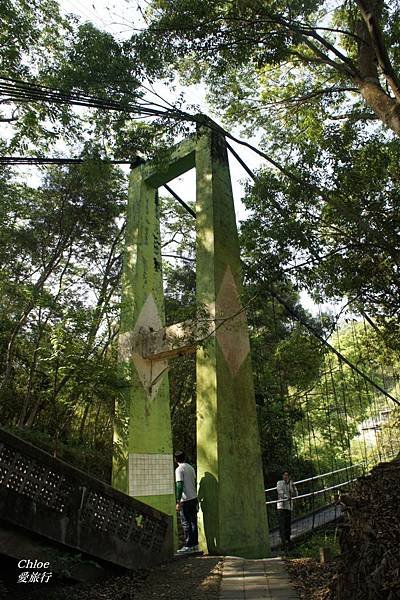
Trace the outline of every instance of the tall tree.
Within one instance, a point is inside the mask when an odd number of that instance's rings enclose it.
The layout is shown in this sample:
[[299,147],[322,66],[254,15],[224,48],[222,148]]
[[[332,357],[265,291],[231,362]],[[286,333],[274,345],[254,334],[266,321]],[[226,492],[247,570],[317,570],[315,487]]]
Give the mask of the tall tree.
[[[287,3],[279,0],[225,2],[220,0],[200,0],[194,4],[188,0],[165,1],[153,0],[150,11],[153,20],[138,43],[158,43],[168,60],[182,61],[194,78],[199,79],[205,76],[216,86],[237,82],[235,88],[230,87],[228,101],[233,99],[263,110],[266,98],[257,90],[265,91],[268,98],[268,88],[275,76],[274,90],[281,88],[282,104],[290,105],[318,98],[321,102],[339,94],[350,99],[354,118],[362,107],[361,97],[370,110],[362,110],[361,119],[378,118],[398,135],[400,131],[399,57],[396,47],[390,46],[398,31],[398,6],[385,4],[382,0],[366,0],[327,2],[308,1]],[[228,99],[220,96],[220,102],[226,103]]]
[[[109,461],[111,457],[111,435],[114,404],[118,399],[115,338],[119,308],[118,299],[124,208],[126,197],[126,183],[121,173],[107,163],[91,161],[80,166],[66,169],[55,168],[45,171],[43,183],[35,189],[15,181],[10,172],[2,181],[3,197],[0,234],[6,244],[2,248],[0,279],[1,298],[0,309],[2,326],[0,333],[1,357],[0,412],[3,425],[38,431],[49,436],[47,443],[52,451],[61,454],[60,445],[68,440],[71,446],[88,444],[92,449],[98,444],[108,445]],[[103,478],[108,468],[103,460],[99,465]],[[80,458],[85,461],[84,452]]]
[[293,2],[243,0],[236,2],[201,0],[194,5],[187,1],[166,2],[154,0],[149,28],[136,41],[143,53],[157,43],[161,49],[159,71],[173,63],[186,82],[204,81],[208,86],[210,100],[229,126],[241,124],[245,133],[259,131],[267,167],[260,172],[255,186],[250,188],[246,202],[251,215],[243,228],[255,250],[251,257],[265,277],[278,281],[286,274],[308,288],[315,298],[344,298],[380,323],[390,344],[396,345],[398,337],[399,247],[397,231],[399,226],[397,165],[399,154],[399,54],[394,40],[398,37],[398,4],[379,1]]

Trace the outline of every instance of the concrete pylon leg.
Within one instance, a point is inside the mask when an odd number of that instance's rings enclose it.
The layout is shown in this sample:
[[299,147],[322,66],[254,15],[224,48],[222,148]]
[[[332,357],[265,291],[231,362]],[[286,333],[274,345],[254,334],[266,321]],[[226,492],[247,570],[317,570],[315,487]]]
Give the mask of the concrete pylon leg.
[[137,167],[131,174],[129,194],[122,296],[121,328],[119,342],[119,358],[125,384],[124,393],[126,408],[126,425],[128,432],[117,434],[125,458],[119,459],[114,455],[113,479],[115,487],[163,512],[174,515],[175,507],[171,424],[169,400],[168,365],[166,360],[153,361],[144,359],[132,349],[131,339],[139,332],[156,331],[165,325],[162,278],[158,197],[155,188],[146,183],[142,175],[142,167]]
[[225,138],[215,131],[206,130],[199,136],[196,151],[197,191],[196,223],[197,235],[197,303],[216,322],[215,331],[197,351],[197,458],[200,506],[200,545],[213,554],[237,555],[247,558],[261,558],[269,555],[268,529],[258,428],[255,403],[247,323],[241,300],[242,290],[239,247]]

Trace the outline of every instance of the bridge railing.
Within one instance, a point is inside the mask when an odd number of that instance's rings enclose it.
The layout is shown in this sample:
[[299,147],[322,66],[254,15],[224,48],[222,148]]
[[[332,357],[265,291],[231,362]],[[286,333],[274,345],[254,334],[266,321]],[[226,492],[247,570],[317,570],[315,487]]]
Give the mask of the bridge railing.
[[[361,475],[365,473],[367,469],[366,462],[361,462],[355,464],[294,482],[300,495],[292,498],[293,502],[293,519],[300,518],[305,515],[316,515],[321,509],[321,508],[330,504],[334,501],[334,492],[345,486],[350,485]],[[277,526],[277,517],[276,506],[278,502],[276,487],[266,489],[267,498],[266,502],[270,529]]]
[[149,566],[162,562],[173,555],[173,533],[172,518],[94,478],[0,428],[0,519],[95,557],[129,568]]

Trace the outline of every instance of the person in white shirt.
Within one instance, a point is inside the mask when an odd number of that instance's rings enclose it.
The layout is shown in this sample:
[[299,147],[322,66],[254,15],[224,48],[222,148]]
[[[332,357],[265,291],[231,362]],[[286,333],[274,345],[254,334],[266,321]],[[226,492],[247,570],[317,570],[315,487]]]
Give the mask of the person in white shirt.
[[198,502],[195,470],[191,465],[187,463],[183,452],[177,451],[174,456],[178,466],[175,471],[176,493],[176,509],[180,514],[181,521],[185,537],[184,546],[177,552],[182,553],[198,552],[198,537],[197,518]]
[[284,471],[282,474],[282,480],[277,482],[277,489],[278,499],[277,506],[279,530],[282,543],[285,546],[291,542],[291,520],[293,505],[292,499],[298,495],[297,489],[290,477],[289,471]]

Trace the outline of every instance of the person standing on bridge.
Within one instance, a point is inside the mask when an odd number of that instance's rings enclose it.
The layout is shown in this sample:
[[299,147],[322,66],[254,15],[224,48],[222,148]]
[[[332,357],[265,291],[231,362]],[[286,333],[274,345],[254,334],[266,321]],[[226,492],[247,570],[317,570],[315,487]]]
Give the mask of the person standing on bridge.
[[198,551],[198,536],[197,517],[198,503],[196,481],[196,475],[193,467],[186,462],[185,456],[182,451],[177,451],[174,456],[178,466],[175,471],[176,491],[176,509],[180,514],[181,521],[185,537],[184,546],[177,553],[189,553]]
[[298,492],[296,487],[291,479],[288,471],[284,471],[282,474],[282,480],[277,482],[277,489],[278,499],[277,506],[279,530],[283,547],[289,545],[291,541],[291,523],[293,504],[293,498],[297,496]]

